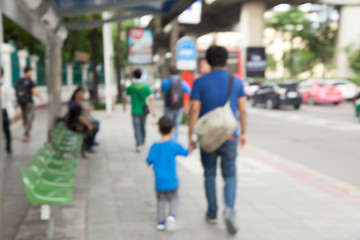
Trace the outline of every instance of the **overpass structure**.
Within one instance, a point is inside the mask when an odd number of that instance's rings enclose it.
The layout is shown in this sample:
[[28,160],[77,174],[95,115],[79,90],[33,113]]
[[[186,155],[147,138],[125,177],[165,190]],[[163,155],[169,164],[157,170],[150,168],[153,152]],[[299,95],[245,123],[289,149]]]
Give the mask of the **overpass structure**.
[[[295,5],[309,3],[328,4],[338,6],[340,10],[340,22],[338,36],[336,43],[336,52],[335,59],[336,73],[338,77],[351,77],[355,76],[349,66],[348,55],[344,49],[352,43],[354,49],[360,49],[360,17],[360,0],[267,0],[203,0],[203,10],[201,23],[197,25],[179,25],[180,35],[189,35],[195,38],[207,33],[225,31],[240,31],[242,36],[242,40],[238,46],[242,48],[263,46],[264,32],[265,27],[264,16],[265,11],[279,4],[284,3]],[[158,47],[164,47],[169,49],[169,36],[160,33],[157,37]]]

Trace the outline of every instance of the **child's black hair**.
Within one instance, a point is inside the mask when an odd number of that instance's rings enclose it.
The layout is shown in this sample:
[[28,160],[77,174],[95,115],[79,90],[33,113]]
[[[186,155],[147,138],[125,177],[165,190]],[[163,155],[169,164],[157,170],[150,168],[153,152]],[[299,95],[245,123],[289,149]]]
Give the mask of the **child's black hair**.
[[174,126],[174,123],[172,119],[167,116],[162,116],[164,117],[161,117],[158,123],[159,129],[162,135],[163,133],[163,135],[171,133],[172,130]]

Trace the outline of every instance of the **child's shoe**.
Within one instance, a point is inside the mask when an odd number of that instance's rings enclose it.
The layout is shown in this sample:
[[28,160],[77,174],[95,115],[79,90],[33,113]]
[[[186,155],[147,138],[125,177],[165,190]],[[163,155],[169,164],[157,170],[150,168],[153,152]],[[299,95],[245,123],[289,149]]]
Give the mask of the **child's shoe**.
[[176,218],[172,215],[171,215],[167,217],[166,222],[166,230],[169,231],[175,231],[177,229],[177,225]]
[[165,230],[166,226],[165,228],[165,223],[163,222],[159,222],[156,227],[156,228],[158,231],[162,231]]

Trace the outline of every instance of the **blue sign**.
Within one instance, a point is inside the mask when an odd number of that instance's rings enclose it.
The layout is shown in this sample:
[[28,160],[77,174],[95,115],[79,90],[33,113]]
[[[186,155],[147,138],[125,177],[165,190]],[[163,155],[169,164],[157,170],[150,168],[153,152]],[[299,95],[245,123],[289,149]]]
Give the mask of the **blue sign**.
[[194,70],[196,69],[197,57],[197,53],[196,44],[194,40],[192,38],[188,37],[184,37],[180,39],[179,39],[177,43],[177,50],[176,54],[177,60],[177,68],[180,70]]

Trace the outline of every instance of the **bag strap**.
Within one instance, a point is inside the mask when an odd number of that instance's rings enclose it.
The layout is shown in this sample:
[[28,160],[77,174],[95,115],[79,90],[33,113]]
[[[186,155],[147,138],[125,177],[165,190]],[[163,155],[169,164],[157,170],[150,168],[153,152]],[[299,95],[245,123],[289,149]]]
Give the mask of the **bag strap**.
[[226,101],[228,101],[230,97],[232,89],[233,83],[233,78],[232,74],[228,74],[230,75],[229,79],[229,83],[228,88]]

